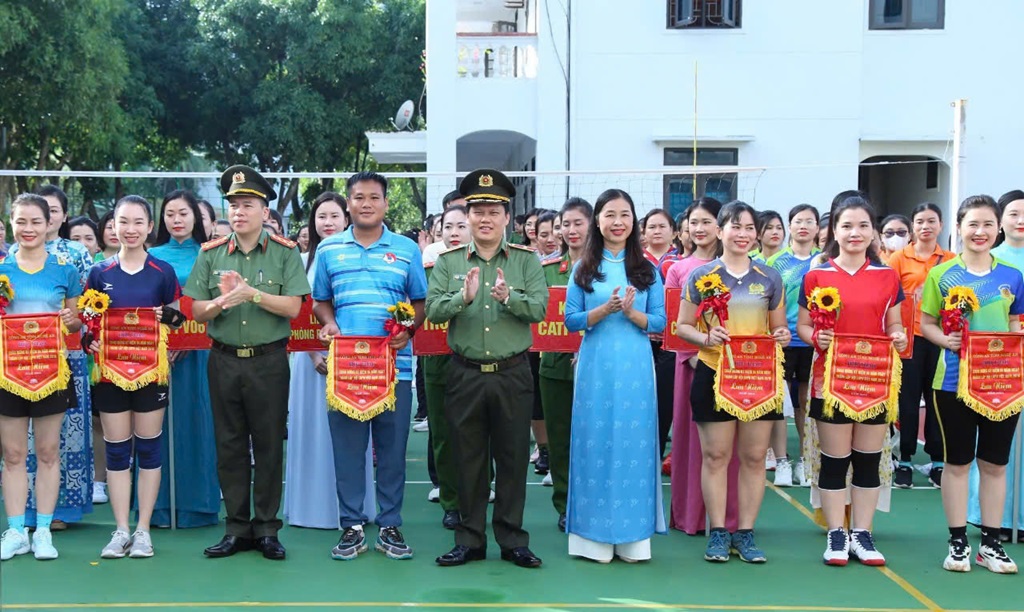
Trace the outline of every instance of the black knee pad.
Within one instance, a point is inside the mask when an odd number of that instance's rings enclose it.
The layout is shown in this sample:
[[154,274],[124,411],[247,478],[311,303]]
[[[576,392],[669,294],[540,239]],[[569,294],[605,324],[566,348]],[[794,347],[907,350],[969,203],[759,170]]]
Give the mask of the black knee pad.
[[847,455],[843,457],[833,457],[821,452],[820,457],[821,466],[818,478],[818,485],[819,489],[829,491],[838,491],[846,489],[846,478],[849,468],[851,460],[851,456]]
[[857,487],[866,489],[879,488],[881,484],[879,473],[879,468],[882,452],[880,451],[868,453],[852,449],[851,460],[853,467],[852,485]]

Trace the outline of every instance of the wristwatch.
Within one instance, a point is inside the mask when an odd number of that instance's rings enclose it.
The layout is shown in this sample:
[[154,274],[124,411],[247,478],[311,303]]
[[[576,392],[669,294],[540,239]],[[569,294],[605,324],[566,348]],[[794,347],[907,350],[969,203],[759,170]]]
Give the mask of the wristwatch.
[[262,297],[262,295],[260,291],[258,291],[252,296],[251,301],[252,303],[257,304],[261,303]]

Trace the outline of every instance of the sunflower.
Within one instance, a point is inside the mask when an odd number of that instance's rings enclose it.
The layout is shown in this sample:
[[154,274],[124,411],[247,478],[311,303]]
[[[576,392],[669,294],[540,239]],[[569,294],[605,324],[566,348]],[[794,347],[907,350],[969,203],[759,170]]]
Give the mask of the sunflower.
[[699,293],[703,295],[719,292],[724,292],[728,290],[722,281],[720,276],[715,273],[710,273],[699,278],[696,282],[696,286]]
[[108,308],[110,304],[110,296],[101,292],[95,292],[90,304],[90,308],[97,314],[103,314]]
[[0,296],[10,300],[14,299],[15,293],[8,276],[6,275],[0,275]]
[[963,286],[955,286],[950,289],[945,301],[946,309],[952,309],[956,308],[971,312],[975,311],[981,306],[974,290],[969,287]]
[[91,289],[87,289],[78,299],[77,304],[78,309],[83,311],[91,308],[92,303],[94,296],[97,292]]
[[817,287],[811,292],[810,301],[816,308],[826,312],[832,312],[838,310],[841,305],[841,301],[839,293],[837,289],[833,287]]

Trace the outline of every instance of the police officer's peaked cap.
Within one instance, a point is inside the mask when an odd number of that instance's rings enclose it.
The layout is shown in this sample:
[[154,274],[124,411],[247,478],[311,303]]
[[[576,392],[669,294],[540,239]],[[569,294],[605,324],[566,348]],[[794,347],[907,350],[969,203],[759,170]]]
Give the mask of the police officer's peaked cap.
[[478,169],[468,174],[461,182],[459,186],[459,192],[466,201],[467,209],[476,204],[502,204],[508,210],[511,199],[516,193],[515,187],[508,177],[499,171],[491,169]]
[[277,194],[266,179],[254,169],[244,165],[234,165],[225,170],[220,179],[220,185],[225,197],[237,195],[250,195],[259,197],[268,202],[277,198]]

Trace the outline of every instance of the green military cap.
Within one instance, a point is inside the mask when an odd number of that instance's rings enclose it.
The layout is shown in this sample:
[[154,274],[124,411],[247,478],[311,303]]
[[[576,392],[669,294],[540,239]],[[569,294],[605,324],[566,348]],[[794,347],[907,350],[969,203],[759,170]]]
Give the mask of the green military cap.
[[466,201],[467,208],[471,208],[473,204],[503,204],[508,211],[511,199],[516,193],[515,187],[508,177],[499,171],[491,169],[478,169],[468,174],[461,182],[459,186],[459,192]]
[[268,201],[276,199],[277,194],[266,179],[254,169],[244,165],[234,165],[225,170],[220,179],[220,186],[226,198],[235,195],[253,195]]

